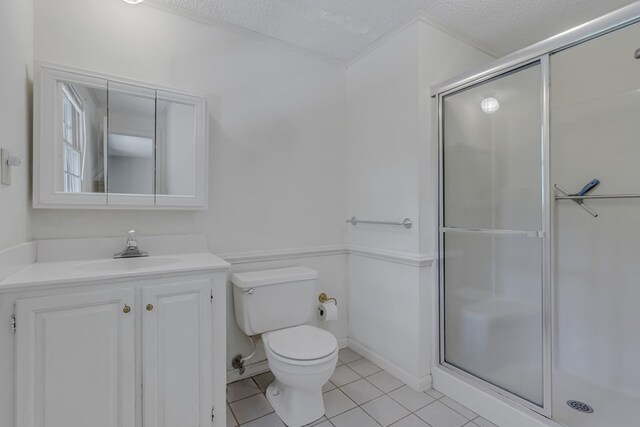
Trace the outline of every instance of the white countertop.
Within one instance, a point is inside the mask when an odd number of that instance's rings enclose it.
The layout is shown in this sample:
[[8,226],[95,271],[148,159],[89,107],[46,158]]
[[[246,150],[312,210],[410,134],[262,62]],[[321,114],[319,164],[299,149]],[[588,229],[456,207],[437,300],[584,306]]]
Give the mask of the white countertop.
[[226,261],[210,253],[196,253],[154,256],[143,258],[116,259],[106,258],[73,260],[69,261],[35,262],[12,274],[0,281],[0,292],[5,292],[49,285],[57,285],[101,281],[113,279],[130,278],[171,273],[225,271],[231,266]]

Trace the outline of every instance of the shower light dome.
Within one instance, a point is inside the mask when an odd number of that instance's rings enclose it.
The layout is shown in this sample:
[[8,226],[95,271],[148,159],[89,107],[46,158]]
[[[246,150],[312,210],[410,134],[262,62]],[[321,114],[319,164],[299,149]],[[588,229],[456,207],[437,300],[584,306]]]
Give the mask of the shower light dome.
[[484,113],[490,114],[495,113],[500,107],[500,105],[497,99],[493,97],[488,97],[484,99],[483,99],[480,105]]
[[127,3],[132,4],[136,4],[141,3],[145,0],[122,0],[125,1]]

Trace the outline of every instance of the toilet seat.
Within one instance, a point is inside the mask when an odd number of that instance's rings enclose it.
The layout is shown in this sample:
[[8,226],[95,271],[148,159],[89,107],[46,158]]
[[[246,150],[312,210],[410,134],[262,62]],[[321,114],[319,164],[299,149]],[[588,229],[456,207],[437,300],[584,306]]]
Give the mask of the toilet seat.
[[307,325],[302,325],[271,332],[265,334],[265,342],[273,353],[281,358],[292,361],[305,362],[317,361],[333,355],[337,349],[337,341],[334,335],[329,332],[319,328]]

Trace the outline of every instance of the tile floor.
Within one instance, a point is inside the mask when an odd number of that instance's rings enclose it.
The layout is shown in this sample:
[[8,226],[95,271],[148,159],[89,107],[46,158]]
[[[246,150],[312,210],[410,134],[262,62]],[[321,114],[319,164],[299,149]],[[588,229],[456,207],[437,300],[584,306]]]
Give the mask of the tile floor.
[[[344,349],[339,352],[338,365],[331,379],[323,388],[323,394],[326,412],[326,416],[310,425],[318,427],[457,427],[497,427],[457,402],[433,389],[423,393],[416,392],[350,349]],[[281,427],[285,426],[275,413],[263,393],[274,377],[268,372],[227,385],[227,426],[258,427]]]

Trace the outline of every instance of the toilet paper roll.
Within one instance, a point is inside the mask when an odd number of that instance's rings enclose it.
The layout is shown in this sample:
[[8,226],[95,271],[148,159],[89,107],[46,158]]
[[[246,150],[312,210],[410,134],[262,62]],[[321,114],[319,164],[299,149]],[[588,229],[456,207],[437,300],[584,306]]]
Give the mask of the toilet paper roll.
[[336,303],[333,301],[328,301],[318,305],[318,309],[319,313],[318,314],[319,318],[323,321],[327,321],[336,320],[338,317],[338,313]]

